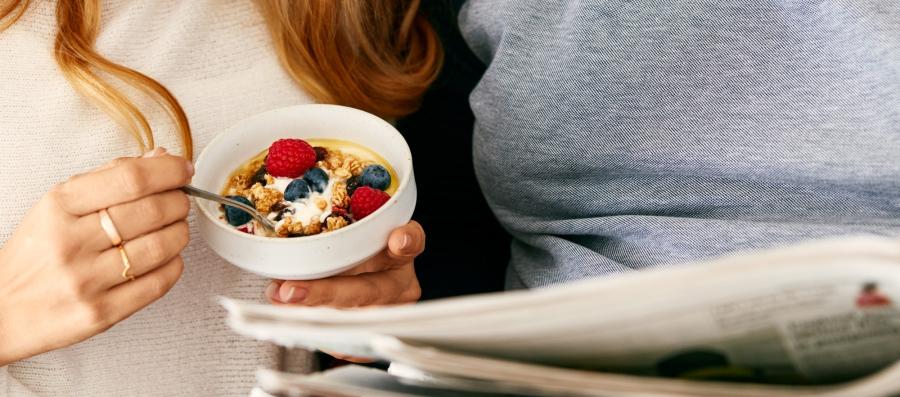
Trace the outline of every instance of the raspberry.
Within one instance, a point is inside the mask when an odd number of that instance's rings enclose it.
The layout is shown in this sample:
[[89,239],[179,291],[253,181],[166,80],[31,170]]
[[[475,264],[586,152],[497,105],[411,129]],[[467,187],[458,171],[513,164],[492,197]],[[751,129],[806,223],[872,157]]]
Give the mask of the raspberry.
[[355,190],[351,197],[350,204],[350,211],[356,220],[360,220],[374,212],[390,199],[389,195],[383,191],[366,186],[361,186]]
[[282,177],[297,178],[316,164],[316,154],[312,147],[306,141],[299,139],[282,139],[275,142],[270,146],[266,160],[266,169],[271,176]]
[[255,234],[254,227],[253,223],[248,223],[236,229],[239,231],[249,234]]

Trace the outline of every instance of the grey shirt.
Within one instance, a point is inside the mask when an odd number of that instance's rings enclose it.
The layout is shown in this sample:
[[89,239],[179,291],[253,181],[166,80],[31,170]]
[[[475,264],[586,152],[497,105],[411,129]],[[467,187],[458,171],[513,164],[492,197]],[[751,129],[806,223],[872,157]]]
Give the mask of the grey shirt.
[[474,156],[479,181],[495,214],[514,237],[507,285],[512,288],[532,287],[588,277],[662,267],[744,249],[765,248],[808,239],[845,234],[900,235],[900,2],[893,0],[780,1],[470,0],[461,11],[461,26],[468,44],[489,67],[470,99],[476,118]]

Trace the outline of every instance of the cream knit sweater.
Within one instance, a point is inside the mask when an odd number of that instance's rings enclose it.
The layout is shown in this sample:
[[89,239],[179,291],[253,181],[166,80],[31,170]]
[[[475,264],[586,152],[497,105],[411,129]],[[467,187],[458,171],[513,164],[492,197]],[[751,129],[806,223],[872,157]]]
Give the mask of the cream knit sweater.
[[[192,242],[184,253],[186,265],[183,277],[167,296],[106,332],[74,346],[54,351],[0,368],[0,396],[225,396],[248,395],[256,367],[276,367],[281,358],[277,348],[234,335],[224,324],[222,311],[213,300],[218,295],[261,301],[267,280],[242,272],[220,259],[200,240],[192,220]],[[165,84],[182,103],[193,128],[195,153],[199,153],[214,136],[242,118],[273,108],[310,102],[280,67],[264,24],[250,0],[103,0],[102,29],[96,48],[111,60],[139,70]],[[119,156],[138,155],[136,142],[105,115],[76,94],[58,70],[51,53],[56,29],[54,0],[35,0],[23,19],[0,35],[0,169],[4,186],[0,191],[0,242],[5,242],[24,214],[53,184]],[[153,124],[158,144],[181,153],[179,140],[161,111],[145,101],[138,101]]]

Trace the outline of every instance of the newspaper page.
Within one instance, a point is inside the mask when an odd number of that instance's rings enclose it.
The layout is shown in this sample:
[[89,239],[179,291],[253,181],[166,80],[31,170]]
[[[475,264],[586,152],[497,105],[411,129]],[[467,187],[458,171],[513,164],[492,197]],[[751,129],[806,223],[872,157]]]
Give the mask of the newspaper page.
[[[791,384],[817,384],[841,382],[871,374],[900,359],[900,314],[893,302],[900,302],[900,267],[856,266],[849,264],[821,269],[815,279],[787,271],[754,276],[746,274],[715,286],[716,291],[692,288],[694,296],[673,304],[673,295],[663,293],[653,299],[596,305],[610,308],[592,310],[584,305],[556,309],[553,317],[535,317],[517,324],[491,318],[471,319],[480,329],[491,330],[489,334],[451,323],[438,330],[416,330],[384,329],[385,333],[432,346],[508,359],[573,368],[679,378]],[[768,276],[775,276],[780,282],[764,281]],[[590,316],[600,310],[604,315]]]
[[381,370],[355,365],[349,365],[319,373],[308,375],[292,374],[269,370],[260,370],[257,374],[257,392],[259,396],[291,395],[296,396],[303,395],[353,397],[516,397],[510,394],[489,393],[455,390],[436,387],[428,387],[405,384],[398,379]]
[[381,337],[374,341],[375,349],[381,354],[392,361],[390,373],[413,384],[467,390],[513,393],[530,396],[615,397],[846,397],[883,397],[894,395],[889,391],[896,390],[900,369],[896,366],[864,380],[832,386],[802,386],[710,381],[697,381],[578,370],[501,360],[492,358],[445,351],[431,347],[412,344],[388,337]]
[[[597,280],[502,296],[474,297],[449,302],[363,311],[366,321],[353,320],[356,312],[305,311],[301,308],[275,308],[227,301],[232,326],[243,334],[280,343],[334,349],[335,344],[346,347],[338,351],[375,355],[370,346],[372,339],[382,334],[447,350],[511,360],[571,368],[690,379],[791,384],[828,384],[858,378],[875,372],[900,358],[900,315],[895,306],[900,300],[900,243],[889,239],[866,238],[832,240],[783,249],[739,255],[699,264],[605,280]],[[453,315],[434,316],[436,312]]]

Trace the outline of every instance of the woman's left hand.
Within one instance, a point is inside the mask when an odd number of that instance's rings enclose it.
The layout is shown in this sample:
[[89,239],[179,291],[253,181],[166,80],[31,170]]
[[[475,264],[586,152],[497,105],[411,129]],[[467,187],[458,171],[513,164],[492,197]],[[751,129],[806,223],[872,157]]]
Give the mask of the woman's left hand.
[[372,258],[340,275],[318,280],[289,281],[273,280],[264,292],[271,303],[278,304],[291,304],[309,306],[328,306],[340,308],[350,308],[364,306],[412,303],[418,300],[421,294],[420,286],[414,270],[414,260],[425,249],[425,233],[419,223],[412,221],[407,224],[394,230],[389,237],[387,248]]

